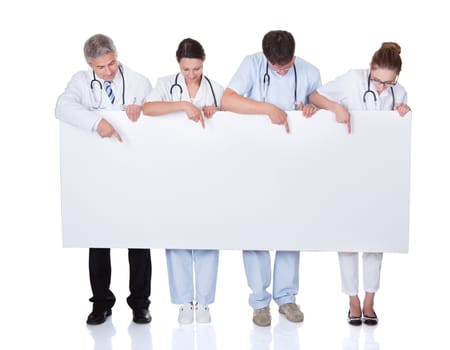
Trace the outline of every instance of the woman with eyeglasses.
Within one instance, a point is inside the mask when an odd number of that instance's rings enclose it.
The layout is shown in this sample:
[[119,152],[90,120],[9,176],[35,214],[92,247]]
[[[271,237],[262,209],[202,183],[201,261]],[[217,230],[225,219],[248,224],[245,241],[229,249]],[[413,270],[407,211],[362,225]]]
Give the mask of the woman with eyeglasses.
[[[396,110],[402,118],[411,110],[407,103],[407,92],[397,81],[401,70],[402,62],[400,55],[401,49],[397,43],[391,42],[386,42],[374,53],[369,69],[353,69],[319,88],[309,97],[311,103],[320,108],[329,110],[335,113],[337,121],[348,125],[350,132],[350,115],[349,110]],[[342,291],[349,296],[348,324],[358,326],[364,323],[368,325],[375,325],[379,322],[374,309],[374,298],[380,282],[380,273],[383,253],[369,253],[365,251],[362,255],[363,277],[363,286],[365,294],[362,306],[358,295],[359,281],[359,254],[355,252],[338,252],[340,266]]]

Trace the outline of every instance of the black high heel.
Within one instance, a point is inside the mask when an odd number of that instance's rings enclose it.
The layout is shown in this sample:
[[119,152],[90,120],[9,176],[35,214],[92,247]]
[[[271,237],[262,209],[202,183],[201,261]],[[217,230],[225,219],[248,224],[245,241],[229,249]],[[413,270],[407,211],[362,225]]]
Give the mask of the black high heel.
[[347,318],[348,324],[349,324],[353,326],[361,326],[362,324],[362,316],[350,316],[350,309],[348,312],[348,320]]

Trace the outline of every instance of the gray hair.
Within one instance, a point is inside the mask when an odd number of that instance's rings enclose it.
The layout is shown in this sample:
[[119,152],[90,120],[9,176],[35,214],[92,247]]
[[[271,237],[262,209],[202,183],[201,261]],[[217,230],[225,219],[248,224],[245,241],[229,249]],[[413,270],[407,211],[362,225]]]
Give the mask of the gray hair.
[[96,34],[91,37],[85,42],[84,49],[84,55],[87,62],[91,60],[105,55],[111,53],[117,54],[116,48],[112,39],[105,35],[101,34]]

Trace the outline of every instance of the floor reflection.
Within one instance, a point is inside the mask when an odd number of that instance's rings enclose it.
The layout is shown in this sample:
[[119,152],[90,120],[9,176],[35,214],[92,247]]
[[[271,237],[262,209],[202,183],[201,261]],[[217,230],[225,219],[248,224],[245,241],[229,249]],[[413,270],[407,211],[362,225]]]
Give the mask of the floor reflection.
[[[272,327],[259,327],[254,325],[250,332],[250,350],[300,350],[300,334],[299,329],[302,324],[289,322],[284,318],[280,317],[278,323]],[[193,324],[191,325],[184,325],[173,329],[171,341],[172,350],[217,350],[215,327],[209,324]],[[341,350],[380,350],[380,344],[375,340],[375,335],[377,327],[363,325],[359,327],[349,325],[346,337],[342,340]],[[108,318],[104,324],[93,326],[87,326],[90,335],[94,341],[93,350],[113,350],[113,338],[117,333],[111,318]],[[151,328],[147,325],[141,325],[130,322],[128,329],[128,333],[130,340],[131,350],[153,350]]]
[[128,328],[128,333],[130,337],[131,343],[131,350],[153,350],[151,331],[150,333],[150,327],[146,324],[138,324],[131,322]]
[[298,329],[301,327],[302,323],[296,323],[288,321],[286,318],[280,316],[278,324],[274,328],[274,350],[300,350],[300,342]]
[[104,323],[100,325],[90,326],[88,325],[87,327],[91,336],[94,340],[94,350],[113,350],[112,341],[112,337],[116,334],[116,330],[112,322],[112,318],[110,316]]
[[217,350],[215,330],[213,326],[209,324],[192,324],[190,325],[184,325],[173,329],[172,334],[172,350]]
[[[349,324],[349,333],[348,337],[343,340],[342,350],[380,350],[380,344],[375,340],[375,336],[374,334],[376,330],[377,326],[368,326],[364,325],[359,327],[351,326]],[[362,342],[362,347],[360,347],[361,339],[361,333],[365,334],[364,335],[364,339]]]
[[[113,338],[116,334],[116,330],[112,322],[112,318],[108,318],[106,322],[100,325],[91,326],[87,326],[90,334],[94,341],[94,350],[113,350]],[[151,331],[149,325],[142,325],[131,322],[128,328],[128,334],[130,338],[131,350],[153,350]]]
[[250,334],[250,350],[268,350],[270,349],[270,345],[272,341],[271,327],[260,327],[255,325],[251,331]]
[[[300,345],[299,334],[298,330],[302,323],[294,323],[289,321],[282,317],[280,317],[278,322],[273,329],[273,340],[274,350],[300,350]],[[270,350],[272,341],[272,327],[262,327],[254,326],[250,334],[250,350]]]
[[359,340],[361,332],[362,326],[356,326],[348,325],[349,334],[348,334],[347,338],[344,339],[342,345],[342,350],[359,350]]
[[363,328],[365,337],[364,344],[364,350],[380,350],[380,346],[378,342],[375,339],[374,333],[375,333],[377,327],[371,326],[364,326]]

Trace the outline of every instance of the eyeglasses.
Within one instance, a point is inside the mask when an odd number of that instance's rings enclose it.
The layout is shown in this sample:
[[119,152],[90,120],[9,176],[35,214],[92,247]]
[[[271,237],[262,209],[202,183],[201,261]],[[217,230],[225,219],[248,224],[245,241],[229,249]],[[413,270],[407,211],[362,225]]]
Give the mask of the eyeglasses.
[[394,86],[397,84],[398,74],[396,77],[394,81],[381,81],[380,79],[376,78],[371,75],[370,76],[370,80],[376,85],[382,85],[386,88],[389,88]]
[[279,74],[284,74],[288,72],[290,68],[294,65],[295,61],[295,57],[294,57],[291,62],[284,66],[281,66],[275,65],[269,62],[269,65],[271,69],[272,70]]

